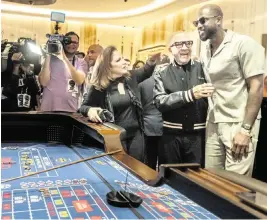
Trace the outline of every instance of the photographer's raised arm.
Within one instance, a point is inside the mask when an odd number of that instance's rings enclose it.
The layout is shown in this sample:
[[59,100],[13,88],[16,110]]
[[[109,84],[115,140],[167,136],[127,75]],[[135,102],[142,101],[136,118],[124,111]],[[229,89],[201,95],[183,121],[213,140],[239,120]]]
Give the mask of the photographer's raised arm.
[[13,69],[13,73],[14,75],[18,75],[19,74],[19,70],[20,66],[19,64],[15,64]]
[[81,70],[76,70],[74,66],[72,64],[65,55],[63,58],[63,61],[69,69],[73,80],[74,80],[77,85],[80,85],[84,83],[86,74]]
[[14,53],[11,58],[12,62],[14,62],[14,64],[12,72],[14,75],[18,75],[19,73],[20,64],[15,62],[19,62],[23,57],[22,53],[20,52],[18,53]]
[[42,66],[41,72],[39,74],[39,81],[42,86],[47,86],[48,82],[49,82],[51,73],[50,70],[50,63],[51,57],[50,55],[46,55],[44,62]]

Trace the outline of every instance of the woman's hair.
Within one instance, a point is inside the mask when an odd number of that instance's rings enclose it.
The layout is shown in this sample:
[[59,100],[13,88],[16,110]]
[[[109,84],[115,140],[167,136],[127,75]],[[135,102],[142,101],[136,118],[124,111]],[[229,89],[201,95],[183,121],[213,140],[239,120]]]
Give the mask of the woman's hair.
[[[110,84],[110,82],[115,80],[116,79],[112,78],[111,67],[112,58],[114,50],[115,51],[117,51],[117,48],[113,46],[107,46],[98,57],[95,64],[93,68],[93,72],[91,78],[90,84],[94,86],[97,90],[102,90],[107,88]],[[129,72],[123,76],[128,77],[129,77],[130,73]]]
[[133,69],[136,69],[138,64],[141,63],[144,65],[146,64],[141,60],[137,60],[133,65]]

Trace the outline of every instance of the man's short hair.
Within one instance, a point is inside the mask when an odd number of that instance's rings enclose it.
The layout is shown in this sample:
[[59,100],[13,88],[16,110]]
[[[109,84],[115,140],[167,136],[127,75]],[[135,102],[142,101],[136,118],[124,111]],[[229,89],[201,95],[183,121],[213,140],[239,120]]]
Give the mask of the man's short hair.
[[69,36],[73,35],[77,36],[78,40],[79,40],[79,35],[76,33],[72,31],[67,33],[66,32],[65,36]]
[[101,53],[104,49],[100,44],[93,44],[89,46],[88,49],[88,50],[93,47],[98,48]]

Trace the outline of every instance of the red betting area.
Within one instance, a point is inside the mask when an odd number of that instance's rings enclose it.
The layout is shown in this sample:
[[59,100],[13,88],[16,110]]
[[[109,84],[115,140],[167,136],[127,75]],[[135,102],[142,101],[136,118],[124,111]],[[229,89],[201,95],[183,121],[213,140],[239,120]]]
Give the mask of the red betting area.
[[9,157],[5,158],[1,158],[1,169],[7,169],[11,168],[12,164],[12,159]]

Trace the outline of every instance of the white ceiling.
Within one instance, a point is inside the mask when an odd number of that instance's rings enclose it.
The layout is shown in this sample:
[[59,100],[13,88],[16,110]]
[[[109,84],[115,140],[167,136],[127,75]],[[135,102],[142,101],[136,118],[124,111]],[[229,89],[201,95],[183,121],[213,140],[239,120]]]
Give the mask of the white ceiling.
[[[36,7],[35,13],[38,12],[38,8],[45,9],[49,9],[55,11],[63,11],[95,13],[100,12],[105,12],[109,13],[116,12],[122,12],[146,6],[156,1],[168,1],[166,0],[128,0],[125,3],[124,0],[57,0],[55,4],[48,5],[42,6],[44,5],[30,6],[31,7]],[[110,24],[115,25],[126,26],[130,26],[141,27],[148,24],[162,19],[168,15],[175,13],[184,8],[204,2],[210,0],[175,0],[167,5],[148,12],[143,12],[137,15],[130,17],[118,18],[114,19],[108,18],[95,19],[89,18],[71,18],[66,15],[66,20],[71,19],[76,20],[89,21],[93,23]],[[12,5],[19,6],[22,4],[12,3],[5,1],[1,1],[6,4],[10,4]],[[26,13],[21,13],[21,11],[12,11],[12,13],[20,14],[28,14]],[[6,10],[2,10],[2,12],[10,12]],[[44,15],[38,15],[41,16],[46,16]]]
[[127,2],[124,2],[124,0],[58,0],[52,5],[42,6],[45,8],[51,8],[58,10],[65,10],[89,12],[115,12],[129,10],[135,8],[141,7],[149,4],[153,2],[155,0],[127,0]]

